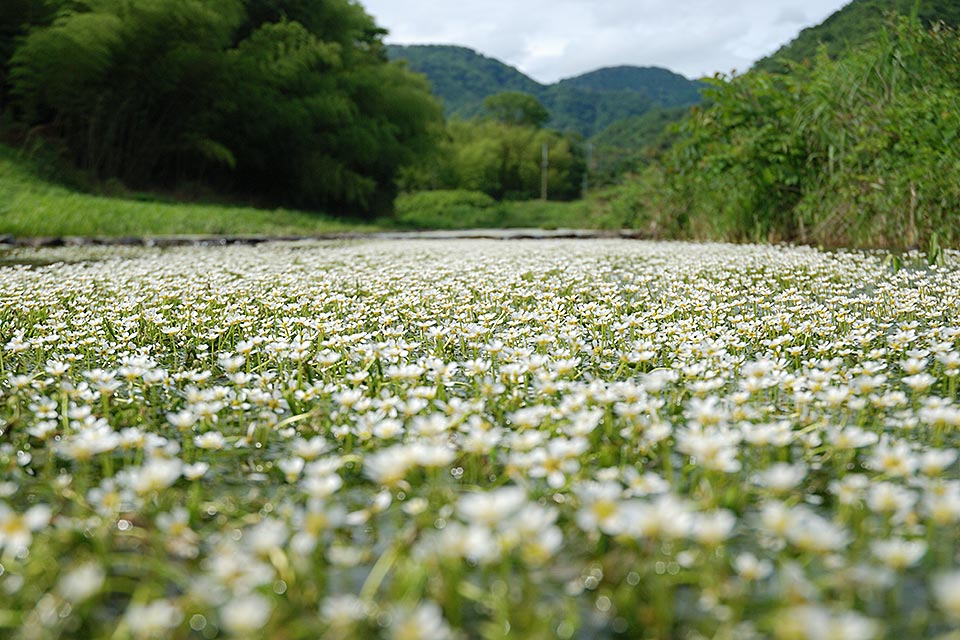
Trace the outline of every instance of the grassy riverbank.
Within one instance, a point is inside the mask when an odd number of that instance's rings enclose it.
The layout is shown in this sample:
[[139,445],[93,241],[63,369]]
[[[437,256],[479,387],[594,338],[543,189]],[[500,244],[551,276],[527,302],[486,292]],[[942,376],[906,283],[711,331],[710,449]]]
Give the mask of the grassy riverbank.
[[7,146],[0,145],[0,234],[18,237],[57,237],[78,236],[101,237],[195,235],[317,235],[326,233],[410,229],[499,227],[510,228],[614,228],[610,221],[592,216],[590,202],[547,202],[535,201],[498,203],[495,220],[479,210],[456,215],[430,207],[399,219],[388,217],[366,222],[319,213],[282,209],[264,209],[217,203],[184,202],[171,197],[137,193],[121,188],[83,188],[84,178],[71,179],[60,174],[54,163],[36,159]]

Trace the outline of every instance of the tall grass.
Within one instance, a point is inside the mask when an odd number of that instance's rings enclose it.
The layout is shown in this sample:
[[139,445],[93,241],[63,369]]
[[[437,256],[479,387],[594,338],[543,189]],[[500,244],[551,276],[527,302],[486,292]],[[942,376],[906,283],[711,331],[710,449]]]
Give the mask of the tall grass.
[[746,241],[795,241],[834,246],[930,247],[934,238],[950,247],[960,245],[960,145],[960,116],[960,41],[956,31],[944,27],[928,30],[915,20],[902,19],[880,38],[836,61],[823,53],[810,66],[796,65],[785,75],[754,71],[738,77],[713,80],[706,107],[696,110],[681,124],[679,141],[666,153],[663,162],[623,188],[613,201],[636,210],[634,225],[650,225],[676,237]]
[[46,177],[43,163],[30,158],[8,147],[0,145],[0,234],[19,236],[124,236],[200,234],[259,235],[307,235],[356,230],[376,230],[378,226],[337,219],[327,215],[282,209],[270,210],[214,204],[179,203],[145,199],[135,194],[113,197],[92,194],[55,183]]

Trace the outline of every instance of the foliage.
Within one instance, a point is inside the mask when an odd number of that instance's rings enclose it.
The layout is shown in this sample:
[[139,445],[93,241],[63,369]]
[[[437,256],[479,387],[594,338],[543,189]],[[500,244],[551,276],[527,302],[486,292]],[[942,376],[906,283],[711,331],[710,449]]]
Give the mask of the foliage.
[[293,0],[149,0],[133,3],[116,0],[78,0],[70,4],[51,25],[34,27],[19,43],[11,59],[13,92],[21,121],[49,138],[59,138],[77,164],[100,177],[116,177],[136,186],[164,186],[190,178],[278,203],[368,211],[385,209],[391,202],[396,171],[433,145],[433,130],[442,117],[422,78],[386,61],[381,31],[359,5],[347,0],[317,3]]
[[671,125],[685,117],[689,111],[689,107],[660,108],[656,107],[642,115],[616,121],[591,138],[592,149],[590,167],[590,181],[596,185],[607,185],[621,181],[624,176],[636,171],[654,160],[672,144],[676,134],[671,133]]
[[424,191],[399,195],[395,203],[395,221],[402,226],[425,229],[446,229],[488,227],[501,227],[503,207],[487,194],[477,191],[455,190],[439,190],[437,191]]
[[820,47],[824,46],[830,57],[837,58],[869,42],[884,30],[888,15],[892,13],[907,16],[916,15],[928,28],[941,21],[952,26],[960,25],[960,4],[952,0],[854,0],[830,16],[821,24],[805,29],[792,41],[771,55],[757,62],[753,68],[767,71],[782,72],[788,69],[791,62],[801,63],[814,61]]
[[484,101],[484,107],[485,115],[495,121],[509,126],[530,127],[540,129],[550,118],[550,113],[533,95],[518,92],[501,92],[487,97]]
[[960,40],[950,28],[925,29],[919,22],[904,19],[882,37],[836,61],[823,52],[811,65],[793,65],[789,74],[772,74],[758,70],[730,79],[716,79],[707,94],[709,103],[682,122],[679,140],[666,155],[656,178],[642,177],[633,188],[649,187],[650,214],[679,234],[745,240],[773,239],[836,244],[926,246],[935,235],[952,246],[960,242],[956,203],[960,200],[960,124],[955,107],[960,99]]
[[180,162],[184,156],[203,154],[206,148],[227,150],[221,141],[209,139],[205,126],[211,102],[223,93],[224,69],[219,57],[241,20],[241,6],[236,0],[216,0],[210,4],[193,0],[151,0],[135,3],[90,0],[80,2],[49,26],[32,30],[12,57],[13,92],[26,124],[49,126],[51,134],[62,138],[77,164],[100,177],[117,177],[141,184],[156,173],[174,169],[163,164]]
[[0,5],[0,113],[5,109],[9,87],[9,62],[18,41],[31,27],[48,24],[52,21],[56,11],[64,4],[64,0],[4,0]]
[[576,137],[528,125],[510,124],[493,120],[467,121],[453,120],[447,127],[448,136],[437,157],[425,157],[424,162],[405,174],[401,180],[401,187],[409,191],[428,189],[446,189],[480,191],[498,200],[523,200],[540,197],[542,148],[545,144],[549,151],[548,194],[551,199],[570,200],[580,195],[585,167],[582,142]]
[[455,191],[440,190],[401,194],[396,201],[396,215],[389,221],[403,228],[426,229],[488,229],[492,228],[513,229],[620,229],[625,226],[624,221],[614,217],[610,211],[598,209],[594,202],[585,200],[568,201],[512,200],[498,202],[481,192],[459,190]]
[[506,201],[502,204],[504,211],[501,226],[505,228],[575,229],[593,229],[610,230],[623,228],[623,224],[607,216],[601,215],[596,211],[592,202],[586,199],[560,202],[559,201],[527,200]]
[[557,84],[548,88],[544,97],[544,102],[555,115],[549,123],[551,127],[563,131],[574,131],[586,137],[593,135],[616,121],[644,114],[656,106],[654,101],[646,94],[631,90],[607,91],[598,91]]

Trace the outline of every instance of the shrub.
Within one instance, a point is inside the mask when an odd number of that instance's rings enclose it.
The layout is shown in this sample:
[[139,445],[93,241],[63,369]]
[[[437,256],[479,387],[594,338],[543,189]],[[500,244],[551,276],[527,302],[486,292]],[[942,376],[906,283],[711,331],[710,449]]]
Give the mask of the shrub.
[[481,192],[464,190],[437,190],[403,194],[396,199],[395,206],[396,219],[401,225],[417,228],[436,228],[443,229],[498,226],[502,219],[504,212],[502,206],[491,197]]

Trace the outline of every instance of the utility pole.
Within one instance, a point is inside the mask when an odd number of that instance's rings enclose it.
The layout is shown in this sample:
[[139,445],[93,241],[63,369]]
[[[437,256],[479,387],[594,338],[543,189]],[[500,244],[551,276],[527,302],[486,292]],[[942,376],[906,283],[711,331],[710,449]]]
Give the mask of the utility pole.
[[541,200],[546,201],[548,198],[548,180],[549,158],[548,144],[545,141],[542,145],[541,177]]
[[591,169],[593,150],[593,143],[589,141],[586,145],[586,150],[585,167],[583,176],[582,191],[582,198],[587,198],[589,187],[589,176]]

